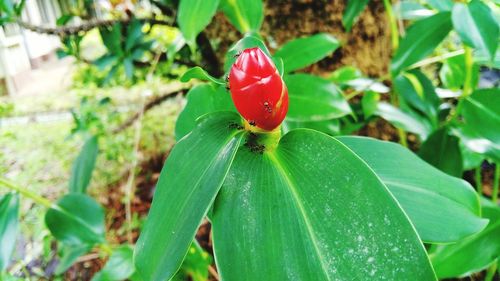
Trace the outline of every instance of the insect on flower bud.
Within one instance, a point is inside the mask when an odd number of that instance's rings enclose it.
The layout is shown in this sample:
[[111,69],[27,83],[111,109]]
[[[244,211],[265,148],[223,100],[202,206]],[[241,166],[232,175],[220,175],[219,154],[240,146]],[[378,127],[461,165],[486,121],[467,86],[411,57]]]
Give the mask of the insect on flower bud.
[[233,102],[239,112],[248,122],[248,123],[264,130],[271,131],[280,125],[284,119],[288,110],[288,92],[285,84],[271,59],[258,48],[247,48],[240,54],[230,70],[229,77],[229,86]]

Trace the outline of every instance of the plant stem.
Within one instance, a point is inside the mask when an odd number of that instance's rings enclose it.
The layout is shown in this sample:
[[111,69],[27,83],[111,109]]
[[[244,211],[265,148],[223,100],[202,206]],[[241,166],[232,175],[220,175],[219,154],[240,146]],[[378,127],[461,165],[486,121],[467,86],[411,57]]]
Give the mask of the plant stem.
[[482,193],[482,180],[481,169],[481,165],[475,169],[475,180],[476,184],[477,192],[481,197]]
[[[391,32],[391,41],[392,45],[393,53],[395,53],[399,46],[399,31],[398,27],[397,20],[393,11],[391,1],[389,0],[383,0],[384,5],[387,15],[390,26]],[[408,147],[407,141],[407,137],[406,133],[403,129],[397,128],[400,144],[404,146],[404,147]],[[391,102],[394,106],[398,106],[398,102],[396,94],[394,91],[391,91]],[[395,79],[393,76],[391,80]]]
[[465,49],[460,49],[462,50],[458,50],[451,52],[447,53],[437,56],[424,59],[408,67],[408,69],[413,69],[418,68],[434,63],[442,61],[446,59],[455,57],[461,55],[465,53]]
[[396,17],[395,16],[392,7],[391,1],[389,0],[383,0],[384,6],[386,11],[390,26],[391,32],[391,40],[393,51],[394,52],[396,51],[399,45],[399,34]]
[[43,197],[38,195],[27,189],[16,185],[3,178],[0,178],[0,185],[1,185],[9,189],[17,192],[26,197],[31,199],[37,203],[48,208],[52,208],[52,202],[49,200]]
[[469,47],[464,45],[465,63],[465,76],[463,90],[461,97],[462,98],[466,97],[471,94],[470,93],[472,89],[472,76],[473,66],[472,49]]
[[487,270],[487,272],[484,280],[487,281],[493,281],[493,279],[497,270],[498,262],[499,261],[495,261]]
[[498,203],[499,188],[500,176],[500,164],[496,163],[495,165],[495,169],[493,185],[492,198],[492,200],[495,204]]

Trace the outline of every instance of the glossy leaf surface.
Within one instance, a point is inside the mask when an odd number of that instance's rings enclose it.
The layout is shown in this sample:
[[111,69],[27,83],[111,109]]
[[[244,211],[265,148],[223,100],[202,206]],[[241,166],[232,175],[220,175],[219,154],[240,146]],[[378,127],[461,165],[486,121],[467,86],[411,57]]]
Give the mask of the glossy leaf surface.
[[335,84],[319,77],[308,74],[294,74],[283,77],[288,88],[290,102],[287,120],[294,121],[322,121],[341,117],[352,113],[349,105]]
[[237,29],[242,33],[254,32],[258,32],[262,24],[264,18],[263,9],[263,5],[262,0],[221,0],[221,9],[224,13],[233,26]]
[[430,133],[432,128],[429,122],[426,120],[402,111],[398,108],[388,103],[384,102],[377,103],[377,108],[374,114],[379,116],[383,118],[391,123],[398,128],[400,128],[406,131],[415,133],[419,135],[422,139],[426,139]]
[[84,145],[81,150],[80,153],[73,163],[72,171],[69,183],[69,188],[70,192],[75,193],[86,193],[87,188],[90,182],[95,165],[96,160],[98,153],[98,140],[96,136],[92,136],[86,140]]
[[12,193],[8,193],[0,197],[0,276],[2,271],[6,269],[9,264],[18,234],[19,230],[19,198],[17,194]]
[[478,0],[472,0],[469,4],[455,3],[452,12],[452,17],[454,29],[455,29],[464,43],[488,54],[491,62],[495,56],[498,44],[499,32],[499,24],[494,18],[493,13],[487,5]]
[[192,240],[201,221],[206,214],[219,190],[232,162],[241,140],[241,119],[236,113],[230,112],[213,113],[200,118],[195,129],[188,135],[178,142],[171,152],[162,170],[156,189],[152,205],[145,225],[136,246],[135,260],[136,268],[145,280],[167,280],[173,277],[179,268],[191,244]]
[[484,155],[500,164],[500,130],[497,128],[500,128],[500,89],[484,89],[476,91],[463,102],[462,114],[464,119],[464,123],[460,129],[459,136],[467,147],[471,150]]
[[369,0],[348,0],[347,5],[343,14],[342,21],[342,23],[346,31],[350,31],[352,26],[366,6]]
[[411,280],[435,280],[434,274],[422,245],[409,221],[385,187],[371,170],[351,151],[332,137],[311,130],[299,129],[290,132],[283,137],[275,150],[262,153],[254,152],[246,146],[240,149],[214,205],[212,221],[215,256],[221,278],[228,281],[263,280]]
[[441,278],[448,278],[468,275],[486,268],[496,259],[500,258],[500,207],[491,204],[483,205],[483,217],[490,219],[489,225],[481,232],[467,239],[465,239],[455,244],[447,245],[440,248],[431,256],[433,265],[436,270],[437,275]]
[[427,162],[442,171],[450,175],[460,178],[462,177],[463,161],[459,145],[459,139],[455,136],[448,135],[448,128],[441,128],[431,134],[425,142],[421,146],[419,152],[419,156]]
[[116,281],[125,280],[131,276],[135,271],[133,260],[133,249],[128,245],[123,245],[116,249],[115,249],[109,259],[106,263],[102,270],[95,274],[91,281]]
[[391,64],[391,71],[393,74],[397,74],[405,68],[422,59],[431,53],[439,45],[452,29],[451,16],[451,12],[442,12],[433,16],[417,21],[408,28],[406,35],[401,41],[400,45],[393,58]]
[[321,33],[312,36],[295,39],[286,43],[275,52],[275,56],[283,59],[285,73],[286,73],[303,68],[320,60],[334,52],[340,46],[340,42],[333,36],[325,33]]
[[101,206],[93,199],[86,195],[73,193],[65,196],[58,200],[56,204],[48,210],[45,216],[45,222],[47,226],[56,239],[69,245],[93,244],[103,242],[105,229],[104,220],[104,212]]
[[196,66],[186,71],[180,79],[181,82],[187,82],[191,80],[192,79],[198,79],[204,81],[209,81],[217,84],[224,85],[225,85],[225,81],[222,80],[214,77],[209,74],[202,68],[198,66]]
[[196,125],[196,120],[200,117],[208,113],[219,111],[236,111],[229,92],[223,87],[214,87],[213,85],[205,84],[194,86],[188,93],[186,106],[179,116],[176,123],[175,132],[176,140],[179,140],[189,133]]
[[177,19],[180,29],[186,40],[191,43],[194,43],[198,34],[209,24],[217,9],[220,0],[181,0],[179,4]]
[[362,137],[340,137],[339,140],[345,144],[366,162],[389,189],[405,211],[416,228],[421,238],[427,242],[453,242],[476,233],[485,227],[487,222],[479,217],[479,202],[476,194],[470,185],[464,181],[446,174],[426,163],[411,152],[398,144]]

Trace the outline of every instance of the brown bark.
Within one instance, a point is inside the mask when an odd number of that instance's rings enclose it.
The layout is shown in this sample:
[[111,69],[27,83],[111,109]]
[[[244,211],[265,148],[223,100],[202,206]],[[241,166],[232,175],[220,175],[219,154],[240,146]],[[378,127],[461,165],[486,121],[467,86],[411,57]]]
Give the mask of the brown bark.
[[[345,5],[343,0],[267,0],[265,4],[265,17],[261,32],[271,49],[275,48],[294,38],[310,35],[320,32],[330,33],[342,42],[342,47],[331,55],[320,62],[310,67],[305,71],[320,74],[326,74],[342,66],[351,65],[358,67],[367,75],[379,77],[387,73],[391,53],[390,38],[390,30],[387,22],[383,5],[381,1],[371,1],[354,26],[351,32],[347,33],[342,26],[341,20]],[[217,49],[219,57],[223,62],[223,55],[231,44],[242,36],[229,23],[220,12],[208,27],[207,34]]]

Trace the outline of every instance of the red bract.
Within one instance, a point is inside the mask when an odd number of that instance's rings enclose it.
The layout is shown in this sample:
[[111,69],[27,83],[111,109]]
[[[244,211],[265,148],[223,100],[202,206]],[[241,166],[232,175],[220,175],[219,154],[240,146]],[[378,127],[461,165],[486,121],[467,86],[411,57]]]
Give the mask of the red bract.
[[238,111],[249,123],[267,131],[271,131],[280,125],[284,119],[288,110],[288,92],[285,84],[271,59],[258,48],[257,47],[244,50],[238,57],[236,61],[231,68],[229,76],[229,85],[232,99]]

